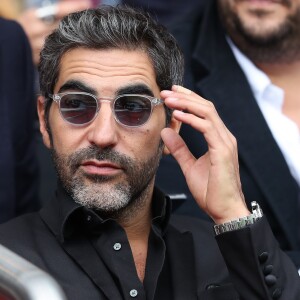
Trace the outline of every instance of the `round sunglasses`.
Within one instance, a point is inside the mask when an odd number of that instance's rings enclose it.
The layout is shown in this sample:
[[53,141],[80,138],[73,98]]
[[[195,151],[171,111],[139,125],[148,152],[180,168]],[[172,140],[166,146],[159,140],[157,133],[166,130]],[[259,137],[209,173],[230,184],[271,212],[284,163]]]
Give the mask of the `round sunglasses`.
[[113,114],[116,121],[120,124],[127,127],[139,127],[145,124],[150,118],[153,111],[153,107],[164,102],[160,99],[146,95],[132,94],[127,94],[119,95],[114,98],[104,97],[97,98],[95,95],[84,92],[65,92],[67,93],[50,94],[49,97],[53,99],[59,106],[59,110],[62,117],[65,121],[74,125],[84,125],[93,121],[96,117],[100,109],[100,102],[110,102]]

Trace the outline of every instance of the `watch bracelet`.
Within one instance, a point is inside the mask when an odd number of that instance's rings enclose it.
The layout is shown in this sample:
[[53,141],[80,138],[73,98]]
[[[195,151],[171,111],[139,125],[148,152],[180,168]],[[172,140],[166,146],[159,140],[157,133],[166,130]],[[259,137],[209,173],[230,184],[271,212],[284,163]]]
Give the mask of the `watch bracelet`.
[[236,230],[241,229],[253,224],[259,220],[263,215],[263,213],[260,207],[257,202],[253,201],[251,203],[252,210],[252,214],[248,215],[249,216],[239,218],[225,223],[219,224],[214,225],[214,230],[216,235],[218,235],[227,232]]

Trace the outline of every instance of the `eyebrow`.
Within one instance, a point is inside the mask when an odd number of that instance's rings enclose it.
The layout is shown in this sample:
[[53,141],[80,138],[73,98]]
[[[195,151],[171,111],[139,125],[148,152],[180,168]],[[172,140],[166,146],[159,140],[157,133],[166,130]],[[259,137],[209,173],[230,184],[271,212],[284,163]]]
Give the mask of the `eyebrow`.
[[88,93],[96,95],[97,94],[96,90],[80,81],[76,80],[71,80],[69,81],[68,81],[61,86],[58,92],[60,93],[71,90],[79,91]]
[[[150,88],[147,85],[140,83],[136,84],[131,84],[127,86],[121,87],[117,90],[115,94],[117,95],[128,94],[139,94],[151,96],[152,96],[153,98],[154,94]],[[58,92],[59,93],[60,93],[72,90],[84,92],[96,95],[98,94],[96,90],[93,88],[80,81],[76,80],[72,80],[65,82],[60,88]],[[102,95],[105,96],[107,95]]]
[[151,96],[154,96],[153,92],[151,90],[147,85],[143,84],[130,84],[132,85],[125,86],[118,89],[116,93],[117,95],[126,94],[139,94]]

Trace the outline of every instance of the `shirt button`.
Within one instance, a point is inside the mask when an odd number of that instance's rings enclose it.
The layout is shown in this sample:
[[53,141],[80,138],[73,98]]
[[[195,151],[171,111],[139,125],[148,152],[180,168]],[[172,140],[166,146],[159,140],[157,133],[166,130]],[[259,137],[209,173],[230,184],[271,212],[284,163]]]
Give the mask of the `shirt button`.
[[130,292],[130,296],[132,297],[136,297],[138,294],[137,290],[136,289],[132,289]]
[[87,221],[91,221],[92,218],[89,214],[86,219]]
[[121,248],[122,247],[120,243],[115,243],[113,247],[115,249],[113,250],[119,251]]

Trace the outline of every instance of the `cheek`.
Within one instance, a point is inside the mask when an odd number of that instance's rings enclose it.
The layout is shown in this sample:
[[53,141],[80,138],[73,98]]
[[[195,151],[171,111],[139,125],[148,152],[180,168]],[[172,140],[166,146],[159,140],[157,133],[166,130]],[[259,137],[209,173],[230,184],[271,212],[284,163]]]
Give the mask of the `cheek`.
[[127,141],[128,149],[137,149],[141,148],[142,150],[147,152],[149,151],[153,151],[154,148],[156,151],[158,147],[161,140],[161,133],[162,129],[166,127],[166,115],[165,110],[162,106],[155,108],[155,109],[149,121],[143,126],[133,129],[126,129],[122,136],[122,140]]
[[58,112],[54,108],[52,112],[51,110],[49,116],[49,121],[52,138],[52,145],[56,152],[60,154],[66,154],[74,152],[78,148],[81,143],[83,139],[83,132],[79,128],[75,128],[71,125],[68,125],[61,117]]
[[151,127],[151,128],[147,126],[147,128],[142,128],[134,129],[130,132],[124,133],[122,136],[122,146],[117,147],[120,152],[123,152],[135,159],[139,161],[145,161],[157,153],[158,148],[160,144],[161,139],[160,134],[162,128],[155,128]]
[[132,151],[136,153],[142,160],[146,160],[155,155],[156,155],[161,142],[161,138],[160,133],[162,129],[163,128],[157,128],[153,129],[147,129],[141,133],[140,134],[136,134],[136,142],[131,144]]

